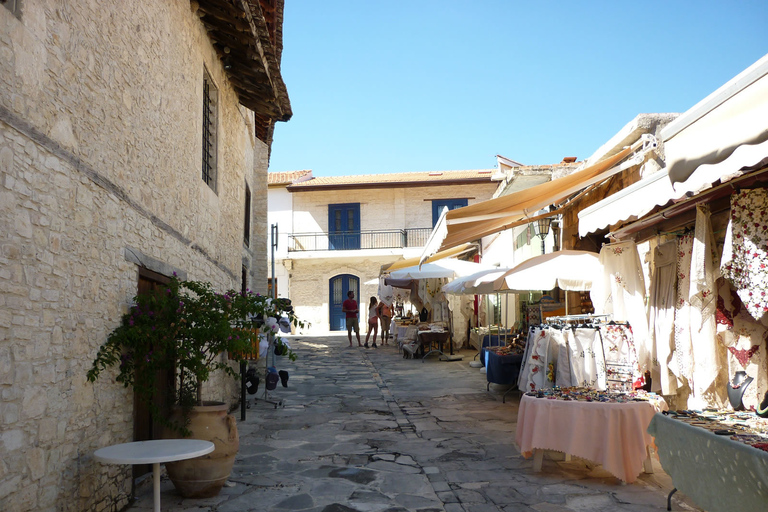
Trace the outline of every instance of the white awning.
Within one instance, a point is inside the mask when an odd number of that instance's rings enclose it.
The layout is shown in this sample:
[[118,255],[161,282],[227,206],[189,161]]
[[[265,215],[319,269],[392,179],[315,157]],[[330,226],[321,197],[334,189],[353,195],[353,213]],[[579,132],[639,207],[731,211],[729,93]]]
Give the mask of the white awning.
[[586,208],[578,213],[579,236],[583,237],[590,233],[620,222],[638,218],[648,213],[657,206],[661,206],[684,195],[675,192],[666,170],[662,170],[653,174]]
[[694,171],[704,164],[714,164],[725,161],[735,149],[746,144],[757,144],[768,140],[768,54],[709,95],[661,130],[661,137],[664,142],[665,161],[672,182],[680,183],[689,179]]
[[430,263],[403,268],[390,272],[390,277],[394,279],[414,279],[445,278],[452,279],[472,274],[488,268],[487,266],[482,264],[460,260],[453,258],[446,258]]
[[647,214],[656,207],[665,205],[671,201],[676,201],[691,194],[698,194],[707,190],[716,182],[724,183],[741,176],[748,172],[768,165],[768,141],[757,144],[745,144],[736,148],[728,158],[718,164],[705,164],[698,166],[685,182],[672,184],[667,168],[635,183],[579,212],[579,235],[583,237],[590,233],[618,223],[637,219]]

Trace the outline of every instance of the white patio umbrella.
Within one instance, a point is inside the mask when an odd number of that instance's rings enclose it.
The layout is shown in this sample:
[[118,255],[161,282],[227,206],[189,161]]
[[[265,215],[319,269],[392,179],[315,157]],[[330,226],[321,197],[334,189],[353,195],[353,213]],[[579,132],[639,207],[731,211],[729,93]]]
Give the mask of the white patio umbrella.
[[466,276],[487,268],[481,264],[477,263],[460,260],[453,258],[445,258],[443,259],[421,265],[421,268],[417,265],[400,269],[390,272],[390,277],[394,279],[416,279],[439,278],[446,278],[453,279],[459,277]]
[[495,282],[500,277],[510,270],[509,268],[493,268],[477,272],[468,276],[456,278],[442,288],[445,293],[464,295],[480,295],[496,293]]
[[527,260],[516,266],[497,279],[494,284],[498,290],[524,291],[537,290],[550,290],[557,286],[563,290],[576,291],[583,291],[590,290],[593,282],[602,274],[602,266],[596,253],[574,250],[563,250],[534,257]]

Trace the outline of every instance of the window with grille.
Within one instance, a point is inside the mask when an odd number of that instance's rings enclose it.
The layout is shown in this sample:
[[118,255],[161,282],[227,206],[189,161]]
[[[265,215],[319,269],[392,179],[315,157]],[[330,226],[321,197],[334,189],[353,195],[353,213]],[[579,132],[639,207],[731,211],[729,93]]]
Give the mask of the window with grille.
[[216,137],[217,115],[217,89],[211,78],[206,71],[204,75],[203,94],[203,112],[202,135],[202,180],[216,192]]
[[250,228],[251,206],[251,193],[248,185],[246,182],[245,189],[245,208],[244,231],[244,243],[248,248],[250,237]]
[[0,4],[4,5],[8,9],[19,19],[21,15],[21,6],[22,0],[0,0]]

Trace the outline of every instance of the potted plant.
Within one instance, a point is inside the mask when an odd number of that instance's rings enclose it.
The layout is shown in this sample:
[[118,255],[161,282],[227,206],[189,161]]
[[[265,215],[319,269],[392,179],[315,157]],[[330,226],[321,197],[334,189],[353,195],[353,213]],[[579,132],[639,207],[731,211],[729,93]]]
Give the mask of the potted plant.
[[[229,476],[239,444],[235,420],[228,412],[228,404],[203,402],[202,397],[203,384],[218,370],[235,378],[239,376],[222,354],[248,354],[258,342],[253,320],[271,325],[271,318],[285,318],[295,325],[302,325],[286,303],[248,291],[244,293],[232,291],[217,293],[210,283],[199,281],[180,281],[174,274],[167,286],[154,293],[135,297],[133,304],[99,350],[87,375],[89,381],[94,382],[106,368],[117,367],[116,381],[134,389],[139,399],[146,404],[154,420],[164,427],[164,437],[190,437],[212,440],[216,446],[214,452],[202,458],[165,465],[180,494],[189,497],[205,497],[217,494]],[[171,376],[166,382],[156,377],[162,372]]]

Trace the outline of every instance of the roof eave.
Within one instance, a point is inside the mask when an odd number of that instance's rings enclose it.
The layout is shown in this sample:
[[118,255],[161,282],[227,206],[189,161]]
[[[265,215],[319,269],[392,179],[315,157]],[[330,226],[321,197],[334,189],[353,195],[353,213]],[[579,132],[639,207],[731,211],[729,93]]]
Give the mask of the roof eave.
[[482,183],[495,184],[490,178],[464,178],[464,179],[418,182],[407,181],[399,182],[361,183],[337,184],[321,184],[315,185],[303,184],[288,185],[288,190],[292,192],[314,191],[321,190],[340,190],[382,188],[399,188],[422,187],[427,187],[451,185],[484,184]]

